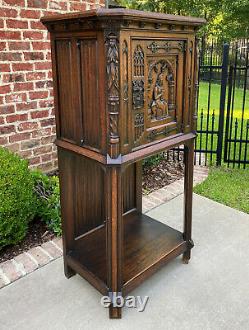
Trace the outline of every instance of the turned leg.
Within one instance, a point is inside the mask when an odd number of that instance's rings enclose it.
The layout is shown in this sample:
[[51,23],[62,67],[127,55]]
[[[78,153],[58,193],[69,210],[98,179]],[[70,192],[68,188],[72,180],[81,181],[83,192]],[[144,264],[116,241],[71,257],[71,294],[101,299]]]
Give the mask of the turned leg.
[[193,247],[192,234],[192,210],[193,188],[193,176],[194,154],[194,140],[190,140],[184,147],[184,160],[185,164],[184,181],[184,231],[183,236],[184,234],[184,238],[188,243],[188,250],[184,252],[183,257],[183,262],[187,264],[189,262],[191,255],[191,248]]
[[[117,167],[111,167],[107,168],[106,183],[108,188],[107,189],[106,197],[107,203],[107,246],[108,280],[109,296],[111,297],[118,296],[122,295],[122,230],[122,201],[121,178],[121,168]],[[109,308],[109,317],[114,319],[115,318],[121,318],[121,307],[114,307],[112,303]]]

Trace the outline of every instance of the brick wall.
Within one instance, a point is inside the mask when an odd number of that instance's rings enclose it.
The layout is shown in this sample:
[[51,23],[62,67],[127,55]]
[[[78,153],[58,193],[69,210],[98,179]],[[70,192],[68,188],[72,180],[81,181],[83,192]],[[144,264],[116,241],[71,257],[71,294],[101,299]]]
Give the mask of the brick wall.
[[56,148],[53,144],[55,136],[55,129],[51,65],[51,58],[49,36],[46,30],[39,20],[41,16],[89,9],[104,3],[104,1],[62,0],[0,0],[0,7],[0,145],[5,146],[29,160],[30,167],[38,167],[45,171],[49,171],[57,167],[57,159]]

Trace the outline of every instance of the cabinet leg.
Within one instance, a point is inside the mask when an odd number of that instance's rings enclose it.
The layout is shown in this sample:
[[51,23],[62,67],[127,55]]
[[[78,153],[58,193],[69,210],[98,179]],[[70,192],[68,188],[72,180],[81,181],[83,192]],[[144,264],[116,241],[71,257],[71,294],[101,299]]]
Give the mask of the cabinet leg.
[[[108,284],[109,290],[112,297],[117,296],[115,297],[122,295],[122,270],[123,248],[123,230],[122,215],[123,211],[122,202],[122,192],[121,167],[112,167],[107,169],[106,181],[107,191],[106,196],[107,222],[107,252]],[[112,303],[109,308],[109,317],[114,319],[115,318],[121,318],[121,307],[114,307]]]
[[120,307],[113,307],[112,303],[109,307],[109,318],[112,319],[121,319],[122,315],[122,308]]
[[184,159],[185,163],[184,182],[184,231],[183,236],[184,234],[184,238],[188,243],[188,250],[184,252],[183,257],[183,262],[187,264],[189,262],[191,255],[191,248],[193,247],[192,234],[192,211],[193,189],[193,177],[194,155],[194,140],[190,140],[184,147]]
[[67,278],[69,279],[70,278],[76,274],[76,273],[71,267],[66,264],[68,263],[64,263],[64,273],[66,277]]

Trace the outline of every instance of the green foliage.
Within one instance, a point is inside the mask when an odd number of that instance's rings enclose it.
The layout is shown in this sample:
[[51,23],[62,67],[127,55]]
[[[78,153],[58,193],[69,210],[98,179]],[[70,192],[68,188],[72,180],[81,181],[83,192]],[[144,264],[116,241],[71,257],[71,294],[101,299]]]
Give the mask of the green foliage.
[[18,243],[24,238],[27,232],[29,222],[34,218],[36,211],[36,198],[34,192],[34,180],[28,168],[28,162],[22,159],[18,156],[3,148],[0,148],[0,250],[5,246]]
[[245,212],[249,213],[249,169],[233,169],[223,167],[219,168],[211,168],[207,179],[202,183],[196,186],[194,190],[196,193],[231,207]]
[[144,158],[143,165],[145,167],[149,167],[159,164],[162,159],[164,159],[164,156],[162,152],[161,154],[159,154],[149,157],[145,159]]
[[207,19],[207,25],[200,30],[200,34],[210,35],[227,40],[231,40],[233,38],[241,38],[248,37],[249,0],[223,0],[219,1],[215,0],[167,0],[156,0],[152,1],[148,0],[119,0],[120,3],[128,8],[135,8],[141,10],[145,10],[168,13],[171,14],[188,15],[192,16],[203,17]]
[[57,235],[61,235],[62,231],[61,226],[61,216],[60,199],[59,180],[57,176],[49,176],[42,173],[38,171],[34,171],[33,175],[35,182],[35,189],[37,197],[38,202],[38,208],[37,215],[45,222],[49,229],[50,229]]

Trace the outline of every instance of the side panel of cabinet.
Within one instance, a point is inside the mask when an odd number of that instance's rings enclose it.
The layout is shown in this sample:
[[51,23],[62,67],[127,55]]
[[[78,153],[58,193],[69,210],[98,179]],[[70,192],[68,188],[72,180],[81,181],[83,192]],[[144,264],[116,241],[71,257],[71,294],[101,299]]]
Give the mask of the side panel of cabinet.
[[56,97],[57,111],[57,137],[67,141],[99,152],[105,152],[106,137],[105,116],[104,69],[103,59],[104,45],[102,33],[86,35],[82,34],[65,37],[55,38],[53,49],[54,55],[53,55]]
[[80,236],[104,223],[104,172],[101,166],[96,162],[65,150],[59,149],[58,155],[60,179],[62,208],[62,216],[64,228],[70,227],[73,237],[74,240],[80,237]]
[[53,58],[54,60],[54,72],[56,70],[56,75],[57,105],[57,137],[79,145],[82,138],[82,127],[81,104],[78,75],[77,54],[78,50],[76,41],[70,38],[65,38],[61,39],[54,40]]

